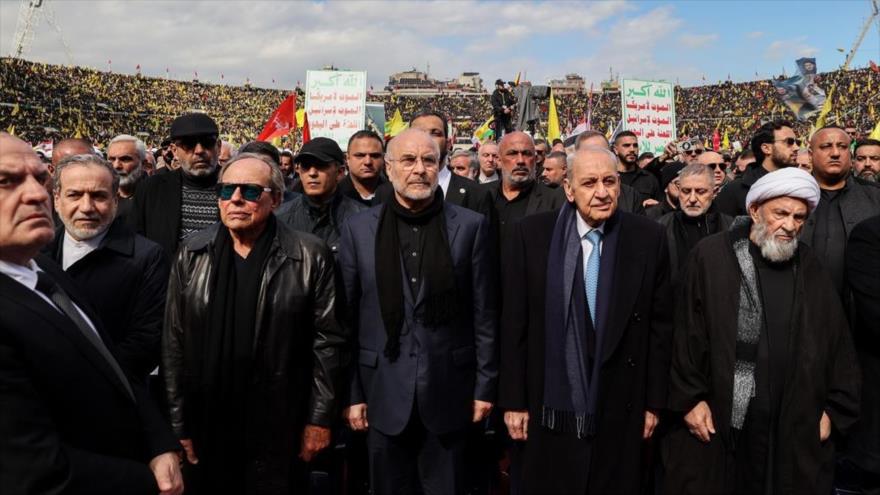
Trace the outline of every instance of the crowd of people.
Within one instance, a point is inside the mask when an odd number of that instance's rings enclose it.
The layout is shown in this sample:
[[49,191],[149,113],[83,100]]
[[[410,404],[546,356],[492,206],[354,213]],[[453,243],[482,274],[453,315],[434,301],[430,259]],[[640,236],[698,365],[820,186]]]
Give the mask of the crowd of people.
[[[222,85],[118,74],[80,67],[70,67],[30,62],[4,57],[0,62],[0,104],[0,124],[31,143],[76,134],[101,142],[122,132],[135,132],[150,145],[159,145],[178,107],[201,110],[215,116],[225,130],[223,138],[239,145],[256,137],[270,114],[286,97],[285,91],[243,86]],[[794,120],[794,116],[776,95],[769,79],[740,83],[729,82],[691,87],[677,87],[675,103],[678,135],[710,140],[715,132],[727,133],[730,142],[745,143],[766,118],[780,118]],[[873,128],[876,121],[880,73],[867,69],[841,70],[820,74],[816,82],[828,93],[833,87],[831,113],[826,120],[865,131]],[[384,103],[388,120],[399,110],[405,120],[426,107],[441,112],[452,122],[455,135],[468,137],[493,114],[489,94],[466,94],[444,93],[426,96],[392,94],[368,94],[367,101]],[[563,132],[574,127],[590,113],[591,128],[604,132],[614,128],[621,115],[620,92],[592,90],[557,96],[557,108]],[[539,103],[540,133],[546,134],[548,103],[543,101]],[[798,136],[807,136],[814,119],[794,123]],[[301,136],[296,134],[292,149],[301,144]],[[304,98],[297,98],[297,108],[303,108]]]
[[[856,121],[822,126],[803,141],[799,126],[769,108],[757,114],[739,153],[712,151],[700,137],[671,142],[660,155],[641,153],[637,134],[590,129],[565,142],[551,142],[514,128],[474,150],[454,150],[449,119],[510,108],[509,104],[449,95],[441,99],[389,98],[407,119],[407,128],[389,140],[369,129],[357,130],[345,144],[319,136],[290,151],[241,133],[242,144],[228,140],[223,101],[200,101],[217,112],[193,112],[187,97],[162,103],[169,117],[155,151],[133,102],[101,143],[75,126],[57,129],[51,156],[39,156],[26,139],[0,133],[0,493],[325,494],[781,494],[878,493],[880,489],[880,141],[869,138],[854,99],[842,99],[838,111]],[[97,107],[101,74],[64,68],[91,81],[73,94]],[[864,95],[859,78],[875,74],[855,71],[834,76],[841,95]],[[24,63],[32,78],[54,96],[59,79],[40,80],[47,66]],[[718,95],[700,90],[709,106],[739,101],[721,84]],[[40,100],[20,93],[16,116],[40,108]],[[259,98],[258,89],[216,89],[227,97]],[[614,96],[594,94],[593,110],[614,108]],[[34,117],[33,128],[53,127],[51,109]],[[590,95],[580,95],[559,111],[575,114]],[[142,78],[115,76],[124,93]],[[690,122],[712,114],[684,105]]]

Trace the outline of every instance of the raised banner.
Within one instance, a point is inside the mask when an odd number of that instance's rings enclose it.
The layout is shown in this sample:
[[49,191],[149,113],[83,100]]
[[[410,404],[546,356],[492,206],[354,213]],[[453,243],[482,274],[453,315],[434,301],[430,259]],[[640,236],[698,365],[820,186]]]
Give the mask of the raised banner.
[[364,129],[366,114],[366,71],[307,71],[306,84],[306,97],[305,106],[312,138],[325,137],[335,140],[343,150],[346,150],[349,138],[357,131]]
[[773,80],[772,83],[780,99],[796,115],[797,120],[804,121],[818,114],[825,103],[826,97],[824,90],[815,82],[817,67],[815,58],[802,58],[795,61],[798,67],[798,74],[790,78],[782,80]]
[[674,93],[673,85],[669,83],[652,81],[636,80],[623,80],[621,97],[622,107],[622,128],[636,134],[639,139],[639,152],[651,152],[656,155],[661,154],[668,143],[676,140],[676,127]]

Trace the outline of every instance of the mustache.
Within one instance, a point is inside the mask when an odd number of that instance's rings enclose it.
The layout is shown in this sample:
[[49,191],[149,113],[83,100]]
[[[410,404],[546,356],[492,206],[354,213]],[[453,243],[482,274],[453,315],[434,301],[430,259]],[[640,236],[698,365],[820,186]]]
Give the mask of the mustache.
[[529,168],[526,166],[516,166],[511,172],[511,173],[520,172],[524,172],[528,173],[529,172]]

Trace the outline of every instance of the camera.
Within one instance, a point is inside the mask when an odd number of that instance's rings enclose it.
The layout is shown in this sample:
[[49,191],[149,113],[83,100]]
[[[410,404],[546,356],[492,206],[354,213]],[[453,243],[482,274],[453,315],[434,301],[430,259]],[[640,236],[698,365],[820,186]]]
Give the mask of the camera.
[[691,150],[693,146],[690,140],[680,143],[678,147],[679,151],[686,152]]

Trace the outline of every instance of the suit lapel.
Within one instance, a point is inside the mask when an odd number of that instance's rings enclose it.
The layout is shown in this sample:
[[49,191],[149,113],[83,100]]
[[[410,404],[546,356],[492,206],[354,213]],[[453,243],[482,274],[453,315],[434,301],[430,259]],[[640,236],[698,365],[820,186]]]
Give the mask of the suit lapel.
[[[62,335],[91,363],[111,382],[115,385],[125,397],[131,398],[127,390],[108,363],[91,342],[90,343],[73,322],[35,293],[7,276],[0,274],[0,293],[9,294],[9,300],[23,308],[27,313],[22,315],[22,319],[38,318],[46,322],[56,331]],[[70,296],[76,305],[86,314],[103,338],[99,321],[86,305]],[[70,290],[66,286],[64,290]]]

